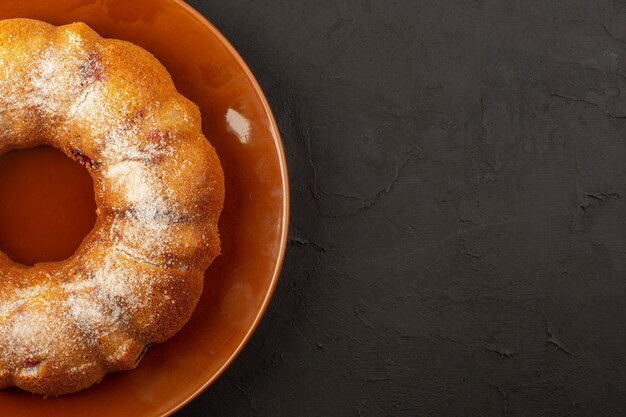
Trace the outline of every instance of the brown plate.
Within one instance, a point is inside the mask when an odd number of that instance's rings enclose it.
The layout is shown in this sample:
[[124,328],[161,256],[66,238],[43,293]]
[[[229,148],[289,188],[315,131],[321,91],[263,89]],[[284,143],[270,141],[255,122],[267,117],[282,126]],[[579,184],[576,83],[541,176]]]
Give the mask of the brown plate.
[[59,25],[79,21],[85,22],[103,36],[131,41],[149,50],[168,68],[180,92],[200,106],[203,117],[204,132],[216,148],[224,168],[226,180],[226,201],[220,224],[223,252],[207,272],[203,296],[192,318],[182,331],[168,341],[151,349],[136,370],[108,375],[96,386],[76,394],[47,399],[16,390],[0,391],[0,414],[13,417],[26,416],[161,416],[170,414],[181,407],[215,380],[232,361],[252,334],[267,306],[277,281],[285,249],[288,219],[288,191],[285,159],[277,127],[266,100],[252,74],[233,48],[216,29],[199,14],[180,0],[0,0],[0,18],[28,17]]

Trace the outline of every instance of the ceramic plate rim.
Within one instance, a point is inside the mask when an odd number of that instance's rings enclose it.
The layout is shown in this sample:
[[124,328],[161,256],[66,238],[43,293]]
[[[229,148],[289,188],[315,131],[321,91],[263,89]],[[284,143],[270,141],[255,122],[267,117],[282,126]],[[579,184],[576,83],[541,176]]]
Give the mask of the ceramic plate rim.
[[267,99],[254,75],[237,51],[220,31],[203,15],[183,0],[169,0],[182,8],[214,35],[218,38],[221,44],[224,45],[242,69],[245,76],[251,83],[255,92],[258,96],[268,117],[269,124],[279,164],[283,198],[281,225],[281,231],[278,254],[271,281],[264,299],[250,327],[242,340],[224,363],[205,382],[178,404],[158,417],[167,417],[180,410],[198,396],[223,374],[241,352],[258,327],[274,293],[281,272],[286,250],[289,229],[290,201],[289,182],[284,148],[276,121]]

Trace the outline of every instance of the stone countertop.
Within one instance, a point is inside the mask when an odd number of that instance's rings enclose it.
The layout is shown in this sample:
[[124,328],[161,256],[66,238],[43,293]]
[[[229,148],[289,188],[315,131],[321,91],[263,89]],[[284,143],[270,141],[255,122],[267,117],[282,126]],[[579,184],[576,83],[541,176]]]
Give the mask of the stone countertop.
[[617,416],[626,409],[626,275],[626,96],[620,93],[626,86],[626,3],[615,0],[428,0],[313,0],[197,0],[189,1],[224,33],[254,71],[270,102],[282,133],[290,170],[292,201],[290,240],[282,276],[268,312],[250,343],[223,376],[176,416],[372,416]]

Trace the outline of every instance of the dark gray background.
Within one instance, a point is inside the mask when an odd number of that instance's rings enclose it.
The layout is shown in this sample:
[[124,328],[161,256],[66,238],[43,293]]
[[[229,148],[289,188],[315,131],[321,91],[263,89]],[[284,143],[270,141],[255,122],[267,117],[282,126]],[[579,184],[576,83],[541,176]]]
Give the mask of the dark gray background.
[[626,1],[482,0],[380,1],[370,0],[198,0],[190,2],[226,35],[254,71],[271,102],[282,132],[291,174],[292,220],[289,246],[282,277],[266,318],[243,353],[218,381],[177,416],[617,416],[626,412],[626,225],[625,221],[626,89]]

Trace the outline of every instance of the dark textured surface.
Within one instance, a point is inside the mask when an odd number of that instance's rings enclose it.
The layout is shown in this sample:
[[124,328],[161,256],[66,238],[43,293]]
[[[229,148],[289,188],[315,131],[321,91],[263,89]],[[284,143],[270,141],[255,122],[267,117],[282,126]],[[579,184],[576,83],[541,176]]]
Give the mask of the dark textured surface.
[[290,168],[292,199],[291,239],[281,281],[265,319],[248,346],[222,378],[177,415],[181,417],[204,416],[616,416],[626,412],[626,224],[624,215],[626,196],[626,68],[626,1],[483,0],[397,1],[213,0],[191,2],[229,38],[256,74],[269,99],[281,128]]

